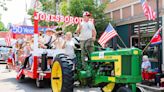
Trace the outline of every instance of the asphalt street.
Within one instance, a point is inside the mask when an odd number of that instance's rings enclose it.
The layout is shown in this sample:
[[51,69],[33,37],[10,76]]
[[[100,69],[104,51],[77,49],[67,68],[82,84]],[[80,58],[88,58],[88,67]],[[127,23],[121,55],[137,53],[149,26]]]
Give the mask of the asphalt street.
[[[35,82],[36,81],[29,78],[26,78],[22,81],[17,81],[16,78],[15,79],[17,73],[16,72],[12,70],[13,71],[10,71],[6,69],[5,68],[5,64],[0,64],[0,92],[52,92],[51,89],[50,82],[48,82],[44,85],[47,85],[43,88],[37,88]],[[74,92],[101,92],[99,88],[76,88],[75,87]]]

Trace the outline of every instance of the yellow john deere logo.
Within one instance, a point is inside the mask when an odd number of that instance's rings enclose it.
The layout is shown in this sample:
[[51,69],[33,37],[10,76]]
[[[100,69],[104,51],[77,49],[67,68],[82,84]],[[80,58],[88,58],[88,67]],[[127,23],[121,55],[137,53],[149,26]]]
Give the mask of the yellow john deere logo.
[[118,57],[113,55],[114,56],[100,56],[102,57],[98,56],[95,56],[91,57],[91,60],[118,60]]
[[139,52],[135,50],[136,51],[133,51],[134,56],[135,55],[138,55]]

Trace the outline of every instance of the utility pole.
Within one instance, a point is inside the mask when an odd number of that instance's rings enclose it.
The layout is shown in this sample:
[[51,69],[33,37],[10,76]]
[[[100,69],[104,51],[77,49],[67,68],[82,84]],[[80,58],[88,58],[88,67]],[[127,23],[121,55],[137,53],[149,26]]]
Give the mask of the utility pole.
[[56,15],[59,15],[60,13],[59,8],[60,0],[55,0],[56,2]]
[[[162,69],[161,64],[162,66],[162,62],[161,55],[162,57],[161,52],[161,44],[159,44],[158,47],[158,62],[159,60],[158,65],[159,69],[159,73],[162,73]],[[156,4],[157,18],[156,20],[157,24],[157,29],[156,30],[160,29],[159,28],[159,0],[156,0]],[[160,34],[160,36],[161,36],[161,35]]]
[[[162,55],[161,44],[158,44],[158,65],[159,71],[157,75],[156,76],[155,81],[157,86],[159,87],[160,85],[160,80],[162,77],[163,76],[162,71]],[[160,29],[159,28],[159,0],[156,0],[156,8],[157,14],[156,23],[157,21],[156,30]],[[160,35],[162,38],[161,34]]]

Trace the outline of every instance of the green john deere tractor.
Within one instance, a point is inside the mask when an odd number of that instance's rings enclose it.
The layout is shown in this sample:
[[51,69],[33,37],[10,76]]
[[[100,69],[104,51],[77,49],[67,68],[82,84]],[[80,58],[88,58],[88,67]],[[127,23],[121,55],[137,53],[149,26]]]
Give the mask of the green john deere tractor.
[[[51,79],[52,92],[73,92],[73,88],[76,86],[80,86],[85,87],[83,86],[92,87],[101,87],[102,91],[105,92],[137,92],[136,83],[141,82],[142,78],[141,77],[140,62],[141,64],[141,50],[140,50],[136,48],[128,48],[128,49],[108,50],[96,51],[89,54],[88,57],[85,62],[81,62],[80,54],[80,50],[76,50],[76,54],[78,60],[75,66],[71,59],[66,55],[65,54],[61,54],[57,55],[52,66]],[[79,82],[79,85],[75,85],[75,82]]]

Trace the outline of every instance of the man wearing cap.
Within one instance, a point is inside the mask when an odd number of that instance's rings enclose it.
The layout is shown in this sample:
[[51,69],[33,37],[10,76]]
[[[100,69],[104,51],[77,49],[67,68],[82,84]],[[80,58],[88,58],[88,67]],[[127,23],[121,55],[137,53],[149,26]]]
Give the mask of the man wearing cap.
[[[52,48],[52,44],[55,39],[56,39],[55,35],[55,31],[53,29],[49,28],[47,28],[46,33],[44,37],[44,46],[40,46],[47,49],[51,49]],[[50,70],[50,68],[52,61],[53,57],[49,56],[48,55],[47,64],[47,70]],[[48,53],[49,53],[49,52],[48,51]]]
[[53,35],[54,34],[54,30],[50,28],[47,28],[46,33],[44,37],[44,45],[46,46],[41,46],[44,48],[51,49],[51,45],[54,39],[55,39]]
[[81,47],[81,55],[82,61],[85,61],[84,58],[85,60],[84,56],[85,58],[85,53],[86,53],[84,49],[84,43],[86,48],[87,46],[87,48],[90,52],[93,51],[93,45],[95,44],[93,44],[96,39],[96,33],[97,35],[96,30],[94,24],[90,21],[89,20],[89,19],[91,15],[88,11],[87,11],[83,13],[83,21],[79,24],[77,29],[76,32],[79,36]]

